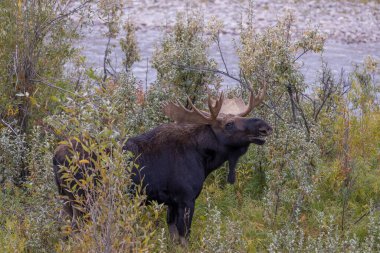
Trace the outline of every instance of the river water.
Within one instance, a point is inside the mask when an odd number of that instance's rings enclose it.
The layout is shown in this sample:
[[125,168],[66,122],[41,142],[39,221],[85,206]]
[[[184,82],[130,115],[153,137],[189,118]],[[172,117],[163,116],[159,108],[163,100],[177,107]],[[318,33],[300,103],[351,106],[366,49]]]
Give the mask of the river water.
[[[314,1],[276,1],[258,0],[254,2],[255,13],[254,20],[257,29],[261,30],[276,23],[277,18],[290,10],[296,18],[294,26],[296,31],[301,32],[309,27],[317,27],[327,38],[324,52],[320,54],[309,53],[300,58],[299,62],[306,82],[313,83],[317,78],[318,72],[321,68],[322,58],[338,77],[342,69],[347,73],[353,69],[355,64],[361,64],[366,56],[371,56],[380,61],[380,4],[372,2],[368,4],[340,1],[331,2],[326,0]],[[142,0],[140,1],[130,1],[130,5],[126,7],[123,20],[132,17],[137,27],[136,35],[140,52],[141,60],[133,65],[133,71],[137,78],[148,85],[156,80],[156,73],[150,62],[156,45],[160,42],[163,35],[163,26],[170,26],[174,24],[176,13],[184,10],[188,13],[189,3],[193,4],[192,8],[201,8],[206,20],[215,15],[224,22],[224,29],[221,35],[221,43],[222,51],[230,72],[238,74],[238,59],[235,52],[233,39],[238,40],[238,32],[239,26],[237,20],[248,4],[245,0],[236,1],[218,0],[171,1],[167,0]],[[82,53],[87,59],[87,64],[97,70],[102,71],[104,53],[107,42],[103,35],[106,27],[98,21],[86,32],[78,46],[82,48]],[[122,53],[117,39],[111,42],[114,46],[111,57],[114,66],[121,66],[122,60]],[[209,48],[209,56],[215,59],[219,64],[220,70],[224,68],[216,46]],[[233,80],[225,78],[224,85],[234,85]]]

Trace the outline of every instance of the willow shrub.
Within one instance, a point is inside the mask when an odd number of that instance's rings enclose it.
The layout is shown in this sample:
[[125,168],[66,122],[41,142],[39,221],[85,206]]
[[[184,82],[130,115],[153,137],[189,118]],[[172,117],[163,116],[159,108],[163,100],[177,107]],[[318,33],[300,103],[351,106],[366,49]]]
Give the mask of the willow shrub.
[[[8,150],[16,157],[21,154],[24,159],[29,162],[28,168],[30,173],[26,181],[23,182],[22,187],[11,180],[7,180],[1,184],[0,199],[1,203],[0,210],[0,235],[1,245],[0,251],[5,252],[49,252],[53,251],[59,239],[59,225],[57,222],[57,216],[59,209],[56,201],[54,201],[57,190],[54,181],[54,177],[51,168],[52,154],[51,149],[53,145],[53,136],[39,127],[34,127],[31,132],[31,140],[30,145],[20,154],[20,150],[14,149]],[[11,173],[14,169],[11,163],[4,163],[5,171]],[[13,133],[8,133],[10,138],[14,138]]]
[[[35,124],[39,124],[42,116],[53,111],[57,105],[55,97],[60,95],[57,90],[49,86],[53,81],[64,77],[64,65],[70,61],[76,52],[72,45],[73,40],[78,37],[77,31],[78,27],[71,18],[76,13],[84,9],[87,5],[75,11],[65,8],[66,4],[74,4],[74,8],[80,4],[72,1],[48,0],[38,1],[34,0],[26,1],[18,1],[6,0],[0,2],[0,77],[0,111],[1,117],[11,123],[15,120],[22,133],[31,130]],[[67,82],[56,82],[55,86],[63,87],[69,86]]]
[[[81,143],[83,148],[96,156],[97,160],[79,160],[79,156],[74,152],[68,168],[62,168],[64,180],[69,184],[74,180],[73,176],[80,166],[91,163],[92,167],[87,167],[84,179],[79,182],[72,189],[76,197],[74,202],[75,206],[85,213],[83,219],[79,219],[79,232],[74,232],[67,226],[67,233],[71,233],[69,241],[61,241],[58,248],[58,252],[146,252],[154,250],[155,246],[156,226],[161,207],[154,204],[145,205],[146,198],[141,187],[132,183],[128,171],[131,171],[133,165],[133,158],[130,153],[124,154],[120,143],[111,141],[107,131],[102,132],[90,138],[84,137]],[[85,195],[77,194],[81,189]]]
[[212,43],[212,37],[207,35],[207,32],[211,32],[204,22],[203,16],[200,12],[190,11],[185,13],[179,12],[177,15],[176,22],[172,31],[166,31],[162,40],[155,50],[152,61],[152,65],[157,71],[157,83],[164,88],[169,89],[178,98],[186,102],[187,95],[192,99],[193,103],[198,103],[202,104],[202,100],[206,97],[207,92],[212,86],[218,87],[220,80],[215,73],[208,71],[198,71],[192,68],[199,68],[212,69],[216,68],[216,62],[208,57],[207,51]]
[[61,240],[58,247],[59,252],[101,252],[105,251],[120,252],[130,251],[135,252],[145,252],[154,250],[157,245],[157,237],[160,236],[155,223],[159,222],[161,206],[155,204],[145,205],[144,189],[132,183],[128,172],[132,169],[133,154],[122,152],[122,146],[129,136],[139,131],[144,127],[142,119],[144,98],[132,75],[126,75],[116,79],[107,79],[104,84],[93,92],[93,81],[89,80],[84,92],[80,93],[75,97],[69,98],[64,102],[61,113],[48,118],[47,122],[62,139],[67,140],[74,138],[81,141],[83,147],[96,156],[97,160],[78,160],[79,156],[74,153],[69,168],[63,168],[65,179],[69,182],[75,178],[71,177],[80,165],[92,163],[92,166],[87,169],[87,176],[73,189],[74,193],[80,189],[84,191],[86,197],[78,195],[74,203],[86,214],[80,222],[79,231],[71,231],[69,219],[62,228],[70,236],[68,241]]

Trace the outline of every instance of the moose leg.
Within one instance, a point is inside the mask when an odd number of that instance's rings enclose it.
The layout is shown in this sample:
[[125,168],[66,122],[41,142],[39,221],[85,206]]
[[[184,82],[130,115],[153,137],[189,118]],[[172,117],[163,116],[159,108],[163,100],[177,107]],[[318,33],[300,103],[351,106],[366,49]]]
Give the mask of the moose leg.
[[167,222],[171,239],[174,241],[177,241],[179,237],[178,230],[176,224],[176,211],[177,211],[175,207],[171,205],[168,205],[167,214]]
[[64,221],[68,216],[71,219],[73,215],[73,211],[71,205],[68,201],[66,201],[63,203],[63,207],[60,211],[59,216],[59,220],[62,221]]
[[187,246],[190,233],[192,219],[194,212],[194,204],[195,206],[194,200],[193,202],[185,204],[186,205],[179,205],[177,212],[177,227],[179,234],[180,241],[181,245],[186,246]]

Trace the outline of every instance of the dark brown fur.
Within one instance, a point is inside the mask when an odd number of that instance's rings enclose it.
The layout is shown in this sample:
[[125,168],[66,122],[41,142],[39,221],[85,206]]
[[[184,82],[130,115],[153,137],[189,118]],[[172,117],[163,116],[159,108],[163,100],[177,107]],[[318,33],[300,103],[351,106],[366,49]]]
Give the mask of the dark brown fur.
[[[261,138],[269,135],[272,131],[271,127],[262,120],[258,119],[229,116],[212,124],[165,124],[157,127],[150,131],[129,139],[122,149],[134,153],[136,162],[142,170],[133,169],[131,176],[134,183],[141,184],[145,187],[148,200],[153,200],[168,206],[167,221],[172,238],[179,239],[185,245],[190,232],[191,223],[194,211],[195,201],[202,189],[204,180],[213,171],[221,166],[225,161],[229,161],[229,169],[228,182],[233,183],[235,179],[235,170],[239,157],[245,153],[251,143],[262,145],[266,141]],[[61,174],[58,169],[59,165],[67,165],[66,158],[70,153],[68,147],[59,146],[53,160],[57,182],[61,194],[65,195],[69,193],[62,188]]]

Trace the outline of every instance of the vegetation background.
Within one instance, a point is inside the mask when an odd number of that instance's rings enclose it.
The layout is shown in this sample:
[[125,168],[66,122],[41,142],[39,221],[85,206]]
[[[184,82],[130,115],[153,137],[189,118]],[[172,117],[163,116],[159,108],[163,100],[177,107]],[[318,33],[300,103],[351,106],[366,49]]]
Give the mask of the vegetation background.
[[[323,51],[326,37],[317,30],[311,28],[298,35],[293,32],[294,15],[288,13],[279,18],[276,24],[259,31],[251,21],[254,14],[253,2],[248,3],[243,14],[249,20],[240,26],[240,40],[235,43],[239,62],[239,75],[233,75],[226,64],[221,70],[207,52],[211,45],[220,46],[223,22],[215,18],[208,20],[197,9],[177,14],[175,25],[165,31],[152,56],[152,66],[157,70],[157,80],[149,85],[137,81],[130,67],[140,58],[133,19],[123,22],[120,17],[126,2],[122,0],[5,0],[0,3],[0,252],[294,252],[378,252],[380,248],[380,219],[379,215],[380,191],[380,148],[379,65],[375,58],[369,56],[350,73],[334,76],[326,63],[322,65],[315,83],[306,82],[300,70],[299,61],[305,54]],[[252,114],[264,119],[274,127],[274,133],[265,146],[253,146],[240,162],[237,172],[237,182],[233,185],[226,185],[226,168],[219,169],[209,177],[198,200],[189,248],[182,248],[169,241],[165,220],[165,207],[157,205],[141,205],[145,197],[141,195],[130,198],[125,190],[131,183],[125,171],[130,166],[121,150],[121,140],[125,137],[136,135],[168,121],[161,112],[162,103],[175,98],[185,103],[187,94],[200,108],[207,93],[216,94],[222,90],[221,81],[232,78],[240,84],[234,88],[224,91],[230,95],[246,96],[248,87],[257,91],[260,81],[265,80],[269,85],[266,102]],[[94,166],[103,174],[101,187],[94,186],[91,179],[81,182],[78,187],[97,192],[87,213],[87,219],[76,232],[71,231],[70,222],[59,215],[62,201],[58,195],[52,169],[52,154],[58,143],[69,138],[84,138],[86,147],[101,158]],[[85,58],[75,46],[83,28],[91,24],[96,16],[105,27],[106,48],[101,73],[87,66]],[[116,66],[112,59],[112,43],[122,30],[125,35],[119,42],[124,55],[122,63]],[[74,156],[71,169],[82,162]],[[104,149],[112,149],[112,158],[105,154]]]

